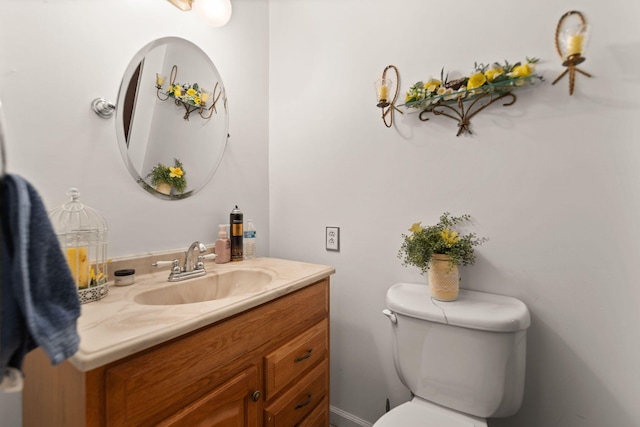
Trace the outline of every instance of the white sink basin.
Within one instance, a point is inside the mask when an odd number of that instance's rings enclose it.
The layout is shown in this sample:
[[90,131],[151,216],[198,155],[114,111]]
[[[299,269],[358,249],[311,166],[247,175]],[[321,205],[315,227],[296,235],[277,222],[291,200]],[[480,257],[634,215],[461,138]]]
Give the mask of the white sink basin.
[[136,303],[144,305],[169,305],[186,304],[217,300],[235,296],[262,292],[274,278],[274,274],[268,270],[256,269],[235,269],[228,271],[208,273],[206,276],[173,283],[167,286],[142,292],[133,298]]

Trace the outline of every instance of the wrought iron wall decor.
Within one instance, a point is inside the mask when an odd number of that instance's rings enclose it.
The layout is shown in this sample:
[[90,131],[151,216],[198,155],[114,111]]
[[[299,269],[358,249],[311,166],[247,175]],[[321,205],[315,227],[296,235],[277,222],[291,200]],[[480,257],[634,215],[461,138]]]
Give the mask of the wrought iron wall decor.
[[[382,119],[386,127],[390,127],[393,125],[394,111],[398,111],[402,114],[404,113],[395,106],[398,95],[400,82],[398,69],[393,65],[388,65],[383,71],[382,77],[373,83],[376,89],[377,104],[382,110]],[[387,76],[388,71],[395,73],[395,81]],[[393,91],[393,97],[389,101],[390,95]]]
[[458,123],[458,131],[456,136],[460,136],[464,132],[471,134],[470,121],[474,116],[485,108],[502,99],[509,98],[502,106],[512,106],[516,101],[516,96],[510,92],[501,94],[491,93],[484,93],[476,97],[470,102],[466,108],[462,98],[458,98],[456,104],[438,104],[425,108],[419,115],[420,121],[428,121],[427,113],[431,113],[435,115],[441,115],[457,121]]
[[425,82],[419,81],[409,88],[405,97],[406,102],[400,106],[421,110],[418,117],[422,121],[429,121],[428,114],[447,117],[458,122],[458,130],[456,136],[466,133],[472,134],[470,121],[476,115],[489,106],[499,101],[503,101],[502,106],[511,106],[518,100],[512,91],[529,86],[538,81],[543,80],[541,76],[534,74],[536,58],[527,58],[526,62],[481,64],[475,64],[475,71],[469,76],[451,80],[441,72],[440,80],[432,78]]
[[[156,75],[156,95],[162,102],[172,98],[176,105],[182,105],[185,109],[184,119],[189,120],[191,113],[196,112],[204,119],[209,119],[216,110],[216,105],[223,94],[224,89],[216,81],[213,91],[209,92],[203,88],[199,87],[198,83],[188,84],[182,84],[176,83],[178,68],[175,64],[171,71],[169,83],[169,87],[165,92],[163,89],[166,77],[158,73]],[[207,106],[211,100],[211,106],[207,107]],[[223,98],[223,104],[227,100]]]
[[[583,14],[577,11],[569,11],[562,16],[557,25],[555,35],[555,47],[560,57],[563,61],[562,65],[568,68],[551,83],[554,85],[566,75],[569,74],[569,93],[573,96],[576,72],[590,78],[590,74],[576,67],[586,60],[584,54],[589,34],[589,27]],[[579,19],[578,23],[568,26],[566,22],[572,15]]]

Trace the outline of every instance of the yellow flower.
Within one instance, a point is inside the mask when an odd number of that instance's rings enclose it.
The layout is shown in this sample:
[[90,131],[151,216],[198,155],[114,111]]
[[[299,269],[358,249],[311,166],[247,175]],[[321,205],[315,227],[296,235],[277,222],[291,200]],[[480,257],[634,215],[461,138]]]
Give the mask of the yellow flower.
[[440,235],[442,239],[447,247],[451,247],[452,246],[459,240],[458,233],[449,229],[445,229],[441,231]]
[[181,92],[181,88],[179,86],[175,86],[173,90],[173,93],[175,97],[180,97],[182,93]]
[[184,175],[184,171],[179,167],[169,167],[170,171],[170,177],[173,178],[177,177],[178,178],[182,177]]
[[532,72],[532,67],[527,63],[522,65],[516,66],[511,70],[510,76],[513,78],[520,78],[530,76]]
[[492,68],[488,70],[484,73],[486,78],[489,82],[493,82],[494,79],[499,76],[503,74],[504,74],[504,69],[500,67],[498,68]]
[[470,90],[475,89],[485,84],[486,82],[486,78],[484,74],[480,72],[477,73],[470,76],[467,85],[467,90]]
[[441,85],[441,81],[432,79],[431,79],[425,83],[424,84],[424,88],[429,92],[435,92],[440,85]]
[[200,97],[195,97],[194,99],[194,103],[197,105],[201,105],[202,102]]
[[409,230],[410,232],[414,233],[418,232],[422,230],[421,222],[417,222],[419,223],[414,223]]
[[186,93],[188,93],[186,94],[192,97],[195,96],[197,92],[192,88],[189,88]]

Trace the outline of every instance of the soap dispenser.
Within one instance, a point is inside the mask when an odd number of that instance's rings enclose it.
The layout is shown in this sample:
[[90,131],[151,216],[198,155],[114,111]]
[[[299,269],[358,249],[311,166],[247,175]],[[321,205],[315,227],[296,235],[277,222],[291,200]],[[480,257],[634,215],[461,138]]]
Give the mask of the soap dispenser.
[[220,224],[219,226],[218,239],[215,243],[215,251],[216,255],[215,262],[219,264],[226,263],[230,262],[231,258],[231,243],[226,230],[227,224]]

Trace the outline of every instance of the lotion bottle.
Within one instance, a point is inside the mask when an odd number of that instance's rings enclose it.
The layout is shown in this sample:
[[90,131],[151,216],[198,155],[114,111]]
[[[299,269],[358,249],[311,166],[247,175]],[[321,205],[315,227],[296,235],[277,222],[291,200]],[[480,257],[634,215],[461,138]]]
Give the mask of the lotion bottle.
[[220,224],[219,226],[218,239],[215,243],[215,251],[216,255],[215,262],[219,264],[230,262],[231,258],[231,243],[226,230],[227,224]]

